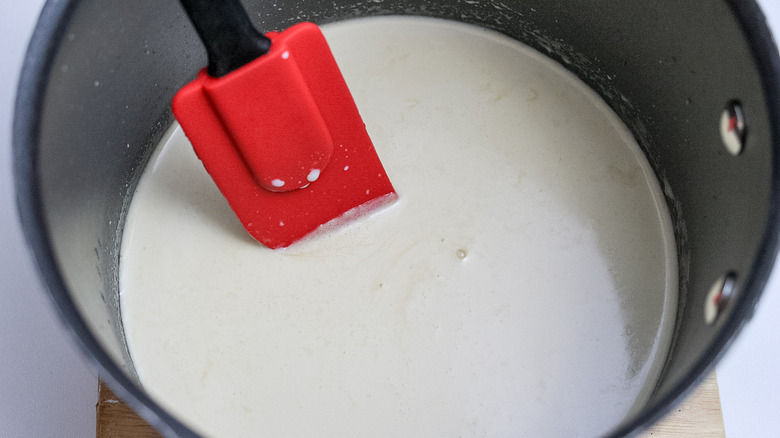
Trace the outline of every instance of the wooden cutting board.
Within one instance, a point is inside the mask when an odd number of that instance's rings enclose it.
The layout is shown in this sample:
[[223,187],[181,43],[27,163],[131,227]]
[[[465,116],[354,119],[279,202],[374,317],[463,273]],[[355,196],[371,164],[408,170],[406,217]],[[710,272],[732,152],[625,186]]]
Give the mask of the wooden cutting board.
[[[716,376],[712,374],[706,378],[691,396],[664,419],[653,427],[638,436],[644,438],[673,438],[690,437],[723,438],[725,434]],[[99,400],[97,406],[97,438],[161,438],[160,434],[150,426],[125,404],[101,381],[99,385]]]

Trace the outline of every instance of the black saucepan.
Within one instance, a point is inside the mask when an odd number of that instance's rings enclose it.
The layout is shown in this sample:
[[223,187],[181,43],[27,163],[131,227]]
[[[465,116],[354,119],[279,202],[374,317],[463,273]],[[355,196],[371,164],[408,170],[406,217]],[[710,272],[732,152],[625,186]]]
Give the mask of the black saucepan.
[[[778,243],[778,152],[780,148],[780,62],[762,14],[753,0],[688,1],[670,0],[488,0],[476,2],[457,0],[340,0],[246,1],[245,5],[260,30],[280,29],[302,20],[325,23],[364,15],[407,14],[455,19],[497,30],[533,47],[567,67],[601,95],[632,131],[661,181],[673,219],[679,262],[680,299],[672,349],[650,401],[611,432],[616,436],[628,435],[657,419],[706,374],[753,311],[773,265]],[[87,354],[100,366],[101,374],[124,400],[166,435],[196,435],[148,397],[137,381],[125,344],[119,314],[117,269],[124,214],[144,164],[172,120],[170,105],[172,95],[206,63],[205,52],[176,0],[56,0],[46,4],[27,54],[16,106],[14,144],[17,195],[25,232],[52,297]],[[721,122],[733,129],[722,133]]]

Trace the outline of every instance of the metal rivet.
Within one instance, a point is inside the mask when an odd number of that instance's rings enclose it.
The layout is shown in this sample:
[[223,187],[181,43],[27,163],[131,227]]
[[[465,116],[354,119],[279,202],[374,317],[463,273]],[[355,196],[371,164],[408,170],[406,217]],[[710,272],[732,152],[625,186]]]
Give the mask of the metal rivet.
[[740,154],[744,147],[747,131],[744,115],[741,104],[737,101],[729,102],[721,115],[720,122],[720,131],[722,140],[724,145],[731,155],[736,156]]
[[733,295],[736,275],[733,273],[728,273],[720,278],[713,284],[708,293],[705,301],[704,312],[705,322],[708,324],[713,324],[721,313]]

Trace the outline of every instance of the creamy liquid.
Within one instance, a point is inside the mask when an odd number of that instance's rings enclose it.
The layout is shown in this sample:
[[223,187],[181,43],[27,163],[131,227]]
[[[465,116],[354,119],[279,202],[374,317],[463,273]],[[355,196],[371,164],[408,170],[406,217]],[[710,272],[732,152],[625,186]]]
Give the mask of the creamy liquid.
[[128,213],[121,256],[121,308],[128,345],[140,380],[153,397],[197,430],[212,436],[329,437],[594,436],[609,430],[647,396],[668,350],[676,299],[676,262],[670,221],[657,180],[629,132],[592,91],[561,67],[512,39],[474,27],[435,19],[386,17],[335,23],[324,29],[380,156],[400,196],[399,202],[334,232],[325,233],[276,252],[256,244],[241,227],[177,127],[161,145],[142,178]]

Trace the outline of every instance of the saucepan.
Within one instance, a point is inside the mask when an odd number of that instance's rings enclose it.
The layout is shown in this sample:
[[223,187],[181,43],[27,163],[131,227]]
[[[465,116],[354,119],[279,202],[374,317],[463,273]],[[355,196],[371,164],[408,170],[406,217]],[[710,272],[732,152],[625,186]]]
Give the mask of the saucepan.
[[[761,11],[753,0],[724,0],[705,2],[622,0],[484,0],[276,1],[247,0],[244,4],[259,29],[282,29],[302,20],[323,24],[355,17],[396,14],[439,17],[482,26],[520,41],[563,65],[599,94],[631,131],[662,184],[672,219],[678,259],[679,299],[671,350],[649,399],[609,433],[614,437],[635,433],[661,417],[707,374],[751,316],[774,263],[778,242],[780,122],[780,60]],[[124,216],[145,163],[173,120],[170,109],[171,96],[206,63],[205,52],[177,1],[60,0],[46,4],[28,50],[18,94],[14,129],[15,177],[19,207],[26,235],[51,296],[82,349],[98,366],[102,377],[136,411],[167,436],[195,436],[194,432],[153,400],[138,382],[124,339],[119,307],[118,268]]]

